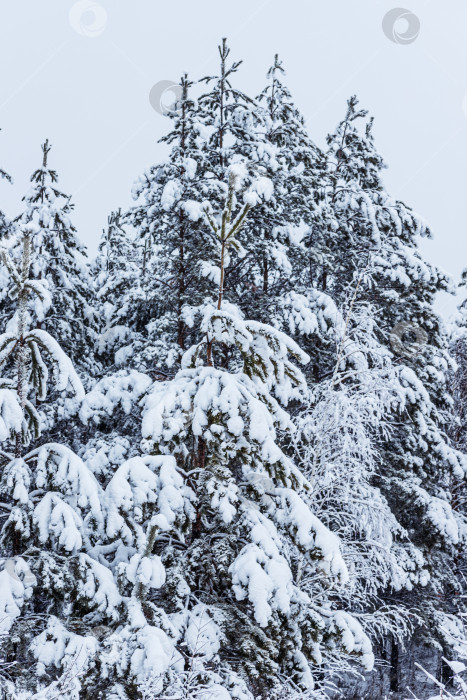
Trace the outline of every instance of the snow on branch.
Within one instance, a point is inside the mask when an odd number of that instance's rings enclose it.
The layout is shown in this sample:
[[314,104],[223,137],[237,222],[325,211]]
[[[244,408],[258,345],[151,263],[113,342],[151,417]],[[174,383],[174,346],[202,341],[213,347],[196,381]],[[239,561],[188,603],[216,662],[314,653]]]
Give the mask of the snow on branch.
[[76,398],[80,399],[84,398],[85,392],[82,384],[70,359],[51,335],[43,330],[35,329],[28,332],[25,336],[25,341],[33,350],[35,345],[47,353],[53,364],[57,390],[62,391],[66,390],[68,386],[74,391]]

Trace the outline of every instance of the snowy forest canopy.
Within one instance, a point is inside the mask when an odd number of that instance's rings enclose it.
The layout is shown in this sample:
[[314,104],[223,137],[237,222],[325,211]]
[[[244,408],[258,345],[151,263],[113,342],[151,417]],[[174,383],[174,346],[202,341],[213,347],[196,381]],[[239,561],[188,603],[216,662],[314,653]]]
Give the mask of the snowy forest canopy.
[[0,697],[6,700],[95,699],[297,700],[466,697],[462,659],[467,659],[466,601],[467,303],[461,304],[455,321],[447,327],[432,307],[437,291],[453,291],[453,281],[419,254],[418,237],[432,235],[424,220],[385,191],[382,178],[385,165],[374,144],[371,121],[354,96],[323,150],[312,141],[286,86],[283,66],[276,56],[259,97],[246,96],[237,86],[239,66],[222,40],[218,73],[194,83],[182,76],[177,99],[168,112],[167,159],[150,167],[133,185],[134,206],[110,213],[96,259],[90,261],[73,225],[73,203],[61,187],[48,140],[16,219],[1,212],[0,459]]

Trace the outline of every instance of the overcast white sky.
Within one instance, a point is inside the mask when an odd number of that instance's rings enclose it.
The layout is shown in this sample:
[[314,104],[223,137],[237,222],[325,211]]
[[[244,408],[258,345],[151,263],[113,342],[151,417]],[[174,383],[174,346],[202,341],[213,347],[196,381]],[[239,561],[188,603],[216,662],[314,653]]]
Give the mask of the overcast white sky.
[[[420,34],[410,45],[393,44],[382,31],[382,18],[399,3],[388,0],[254,0],[98,0],[95,17],[95,36],[82,36],[68,16],[74,0],[16,0],[0,5],[0,165],[14,176],[15,185],[0,184],[0,206],[11,216],[18,214],[31,172],[41,164],[40,144],[48,137],[53,144],[49,163],[59,171],[61,189],[74,195],[76,224],[81,237],[94,255],[101,230],[111,209],[130,205],[130,189],[135,178],[162,153],[156,141],[167,130],[168,120],[153,110],[147,97],[152,86],[163,79],[176,81],[184,70],[194,79],[217,70],[217,45],[222,36],[228,36],[234,58],[244,59],[237,85],[254,96],[263,88],[266,71],[276,51],[282,56],[294,100],[306,118],[311,137],[320,145],[343,115],[347,97],[354,93],[375,118],[376,143],[389,166],[385,179],[390,192],[423,214],[433,228],[435,239],[422,245],[427,257],[457,278],[467,263],[466,210],[467,194],[467,4],[458,0],[400,0],[420,20]],[[444,315],[455,308],[450,297],[437,302]],[[82,17],[81,30],[86,32],[92,13]]]

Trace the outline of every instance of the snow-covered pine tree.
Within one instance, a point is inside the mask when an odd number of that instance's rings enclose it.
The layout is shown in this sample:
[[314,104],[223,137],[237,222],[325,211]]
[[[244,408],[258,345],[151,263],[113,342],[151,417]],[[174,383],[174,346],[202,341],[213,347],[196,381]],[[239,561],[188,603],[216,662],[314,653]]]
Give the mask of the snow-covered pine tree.
[[123,299],[124,314],[132,313],[128,324],[145,339],[137,357],[138,368],[150,371],[173,372],[172,367],[178,368],[183,351],[192,344],[192,331],[184,316],[184,306],[189,305],[195,307],[202,302],[211,285],[204,261],[211,258],[211,242],[204,232],[201,209],[196,197],[206,198],[212,193],[213,183],[206,177],[205,128],[200,120],[196,106],[190,94],[192,83],[185,74],[180,81],[180,98],[169,115],[173,122],[173,129],[159,141],[171,147],[169,156],[163,163],[152,166],[134,185],[133,196],[138,202],[129,213],[127,218],[134,228],[137,240],[143,247],[142,269],[138,283],[141,294],[130,291]]
[[[57,188],[58,174],[48,166],[48,159],[51,146],[47,140],[42,146],[42,165],[31,176],[31,188],[23,199],[25,206],[24,212],[15,220],[21,231],[21,226],[30,222],[36,225],[35,239],[31,244],[38,253],[32,262],[31,276],[35,279],[44,281],[52,297],[52,304],[43,319],[36,319],[42,329],[54,331],[58,335],[65,350],[72,360],[84,373],[83,379],[95,371],[94,359],[87,349],[94,346],[96,323],[95,313],[91,305],[92,293],[87,264],[85,247],[78,240],[75,229],[70,218],[74,206],[70,201],[70,197]],[[18,257],[20,245],[18,242]]]
[[120,349],[131,344],[133,350],[142,340],[138,325],[138,317],[139,305],[133,301],[137,298],[142,304],[141,275],[142,265],[141,246],[132,238],[123,225],[121,209],[109,215],[107,228],[103,230],[96,257],[92,264],[91,269],[96,300],[99,308],[100,333],[96,348],[97,352],[104,362],[106,368],[113,368],[125,363],[126,358],[125,350],[115,357]]
[[141,288],[141,247],[124,225],[121,211],[117,210],[108,217],[108,226],[103,230],[96,257],[91,266],[91,273],[100,333],[92,352],[97,355],[101,368],[95,382],[78,408],[80,425],[75,425],[76,449],[101,484],[105,485],[122,462],[139,452],[141,414],[138,403],[151,382],[150,377],[132,368],[133,361],[147,341],[143,333],[137,331],[137,321],[138,305],[133,301],[139,297],[140,303],[144,297]]
[[[306,142],[300,116],[293,110],[294,118],[302,127],[293,144],[299,161],[294,186],[285,191],[285,184],[291,180],[289,170],[292,166],[291,145],[286,144],[280,165],[277,159],[280,126],[269,117],[267,111],[232,86],[232,78],[242,62],[229,63],[230,50],[224,40],[219,48],[220,62],[219,75],[203,79],[212,89],[201,96],[197,104],[190,98],[191,83],[185,75],[180,82],[181,97],[169,116],[174,120],[174,128],[162,141],[173,146],[167,162],[152,167],[133,187],[138,203],[130,212],[129,219],[144,249],[143,274],[121,301],[122,315],[131,310],[130,326],[148,340],[137,356],[138,370],[150,367],[167,370],[166,364],[178,363],[184,348],[190,345],[197,332],[191,321],[197,308],[211,291],[218,272],[212,265],[212,240],[204,225],[195,197],[219,203],[225,195],[224,164],[239,158],[247,159],[251,177],[263,176],[264,187],[271,178],[277,186],[277,193],[268,210],[260,206],[243,233],[243,249],[236,265],[227,270],[225,283],[233,300],[256,318],[265,304],[262,295],[269,276],[273,274],[284,282],[290,270],[286,252],[294,247],[286,230],[285,204],[289,199],[288,210],[292,221],[299,221],[298,207],[292,207],[290,192],[297,198],[298,171],[311,161],[313,145]],[[279,92],[276,85],[276,92],[270,100],[269,110],[275,112]],[[120,318],[109,321],[109,331],[114,323],[122,326]],[[278,238],[270,252],[272,237]]]
[[230,50],[224,37],[218,48],[220,61],[218,74],[204,77],[200,82],[211,88],[198,99],[198,116],[207,131],[208,139],[207,143],[209,166],[211,171],[219,181],[224,181],[226,169],[235,155],[255,163],[268,156],[267,148],[263,155],[258,150],[258,132],[265,132],[263,116],[256,103],[244,93],[233,85],[232,80],[243,61],[229,62]]
[[[268,296],[280,293],[284,294],[284,285],[290,279],[296,267],[300,268],[310,260],[303,261],[304,249],[297,242],[302,242],[306,229],[312,226],[316,231],[319,218],[320,190],[319,178],[324,161],[323,155],[308,135],[303,117],[293,103],[292,96],[283,81],[285,71],[277,54],[267,74],[268,83],[257,99],[265,110],[266,140],[276,148],[276,158],[267,173],[274,185],[271,201],[266,210],[259,208],[254,210],[250,222],[256,231],[262,230],[262,255],[255,254],[262,260],[262,290]],[[262,214],[262,220],[256,221]]]
[[276,104],[285,95],[268,94],[267,88],[262,96],[264,104],[247,96],[233,85],[233,80],[243,61],[230,62],[230,50],[224,38],[219,48],[220,64],[218,74],[202,78],[210,90],[199,98],[199,117],[207,131],[207,160],[211,176],[224,186],[210,194],[209,200],[219,206],[225,195],[226,184],[223,180],[226,167],[237,160],[248,163],[248,177],[267,189],[268,204],[254,209],[238,239],[240,253],[235,265],[228,268],[225,273],[225,287],[232,302],[236,303],[247,315],[260,319],[270,319],[275,295],[279,293],[278,284],[283,283],[290,273],[291,264],[289,259],[293,246],[286,227],[292,209],[284,206],[289,193],[293,188],[293,173],[286,170],[295,168],[286,158],[286,146],[281,154],[279,131],[280,116]]
[[[329,266],[335,263],[332,254],[332,244],[337,226],[331,198],[326,195],[326,156],[310,139],[302,116],[293,103],[290,93],[283,81],[284,69],[277,55],[268,73],[268,84],[257,99],[264,109],[267,141],[276,149],[276,168],[269,168],[268,175],[274,184],[270,213],[263,207],[252,212],[251,238],[254,247],[251,256],[245,258],[255,272],[248,280],[258,303],[250,308],[255,317],[266,318],[301,342],[311,358],[305,373],[314,383],[333,366],[333,357],[329,350],[328,331],[332,318],[325,318],[330,308],[335,309],[334,303],[325,296],[319,297],[318,290],[325,290]],[[238,302],[242,309],[242,299],[248,300],[249,289],[241,289]]]
[[248,136],[248,150],[246,154],[256,174],[256,180],[262,175],[265,188],[269,180],[272,184],[267,202],[254,208],[247,221],[242,242],[244,254],[231,271],[227,271],[226,284],[230,299],[237,304],[247,316],[269,321],[282,315],[280,311],[280,298],[293,288],[296,277],[296,268],[301,269],[305,263],[301,260],[306,254],[301,240],[308,225],[316,219],[318,190],[316,186],[320,160],[320,152],[306,134],[304,120],[294,105],[290,93],[280,78],[284,70],[276,54],[273,65],[268,72],[268,84],[257,99],[257,117]]
[[34,224],[22,225],[21,263],[18,268],[10,250],[2,248],[2,261],[11,277],[16,299],[16,312],[7,329],[0,337],[0,364],[2,372],[0,383],[2,461],[0,536],[1,557],[0,584],[0,614],[2,658],[9,662],[8,673],[0,677],[1,696],[6,699],[30,698],[42,688],[49,687],[49,693],[39,697],[51,697],[59,690],[63,691],[60,696],[70,700],[80,698],[80,676],[87,671],[97,648],[97,642],[90,629],[102,620],[115,618],[120,598],[110,573],[89,554],[96,535],[103,522],[101,488],[83,463],[65,444],[47,443],[31,449],[29,442],[40,435],[40,420],[34,405],[37,399],[47,401],[50,368],[56,393],[70,390],[79,400],[84,396],[84,390],[70,360],[47,330],[31,327],[32,317],[43,317],[52,303],[45,280],[32,277],[30,271],[38,252],[34,247],[39,231]]
[[[203,78],[210,88],[195,104],[190,95],[192,84],[185,75],[180,81],[181,97],[169,115],[173,120],[173,130],[160,140],[172,147],[167,162],[152,167],[134,186],[134,195],[139,201],[129,214],[129,219],[144,247],[144,273],[139,284],[144,289],[143,300],[136,298],[138,322],[148,340],[144,352],[139,352],[140,369],[146,367],[170,372],[170,366],[178,366],[184,350],[191,345],[198,332],[197,325],[192,323],[196,312],[217,281],[218,270],[212,263],[213,256],[212,239],[203,222],[199,200],[208,200],[220,206],[226,191],[224,179],[225,167],[234,158],[248,159],[251,175],[270,174],[276,169],[275,147],[266,140],[263,111],[251,100],[232,85],[232,78],[242,62],[229,63],[230,50],[224,40],[219,48],[220,60],[219,75]],[[226,274],[236,278],[230,285],[239,298],[256,285],[253,280],[243,281],[245,264],[240,259],[236,268]],[[253,245],[252,251],[243,251],[256,256],[257,251]],[[124,309],[133,305],[124,301]]]
[[282,405],[300,397],[306,389],[304,377],[288,356],[305,363],[307,357],[291,339],[267,324],[245,320],[238,309],[224,299],[224,273],[237,248],[236,237],[251,208],[261,200],[262,183],[245,191],[243,205],[237,203],[247,168],[238,164],[229,167],[226,203],[219,216],[205,203],[202,210],[217,242],[219,281],[217,298],[204,306],[200,341],[185,352],[180,370],[171,381],[154,383],[144,404],[143,433],[146,456],[133,458],[117,469],[106,489],[106,535],[101,551],[119,577],[126,595],[127,614],[124,624],[105,640],[99,688],[108,688],[106,697],[131,698],[144,691],[146,699],[186,692],[190,686],[207,695],[222,693],[222,697],[253,698],[259,694],[274,698],[286,689],[290,696],[324,697],[314,687],[311,664],[320,664],[322,644],[350,647],[350,638],[354,638],[354,653],[369,667],[372,661],[371,647],[359,624],[349,616],[347,625],[326,628],[325,620],[333,607],[314,609],[301,584],[302,576],[314,577],[319,588],[326,579],[333,590],[347,580],[347,570],[341,558],[338,540],[306,505],[307,480],[278,445],[279,432],[292,430],[292,422]]
[[[353,293],[355,273],[366,267],[370,256],[374,256],[381,246],[388,229],[403,225],[397,221],[405,219],[399,213],[396,202],[390,200],[382,185],[381,170],[386,167],[375,148],[372,130],[374,122],[370,119],[361,129],[362,120],[366,118],[368,112],[358,109],[358,99],[354,96],[349,99],[345,117],[327,138],[328,147],[323,185],[327,204],[332,209],[333,225],[333,234],[327,242],[328,256],[323,262],[323,270],[317,281],[319,289],[329,292],[339,304],[345,299],[350,287]],[[407,225],[413,224],[408,218]]]

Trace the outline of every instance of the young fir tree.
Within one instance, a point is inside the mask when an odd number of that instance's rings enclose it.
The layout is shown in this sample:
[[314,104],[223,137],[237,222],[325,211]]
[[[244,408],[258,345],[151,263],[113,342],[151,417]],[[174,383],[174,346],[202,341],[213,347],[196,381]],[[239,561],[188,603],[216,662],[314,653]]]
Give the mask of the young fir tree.
[[104,640],[97,696],[116,698],[172,696],[191,697],[188,692],[223,693],[223,697],[252,698],[260,693],[272,698],[284,691],[313,695],[312,664],[320,664],[322,646],[345,647],[350,653],[350,639],[354,639],[353,653],[368,667],[372,664],[371,647],[358,622],[349,616],[332,628],[325,623],[333,608],[329,599],[314,608],[301,583],[303,576],[314,578],[320,590],[326,581],[337,590],[347,579],[347,570],[341,558],[338,539],[317,518],[306,503],[307,480],[278,444],[279,432],[292,430],[292,423],[283,406],[305,392],[305,379],[288,355],[304,363],[306,356],[290,338],[266,324],[245,320],[240,311],[224,299],[224,273],[236,249],[236,237],[249,212],[262,198],[252,185],[244,195],[244,205],[237,204],[246,169],[238,165],[229,168],[227,200],[220,216],[205,203],[202,210],[217,242],[220,277],[216,300],[205,305],[199,342],[185,352],[181,368],[171,381],[154,383],[144,404],[143,433],[146,456],[132,458],[117,469],[106,489],[105,528],[107,539],[97,551],[119,578],[126,608],[120,627]]
[[36,279],[29,274],[38,252],[34,247],[39,231],[33,224],[22,226],[22,251],[20,268],[7,248],[2,250],[2,261],[10,275],[15,289],[16,311],[8,330],[0,336],[1,398],[2,477],[0,482],[1,498],[0,542],[2,562],[0,574],[0,617],[2,629],[2,657],[10,663],[8,674],[0,679],[2,698],[31,697],[42,688],[49,687],[43,698],[63,690],[62,698],[80,698],[80,675],[86,672],[98,645],[89,628],[98,623],[103,615],[115,616],[119,599],[118,591],[109,574],[89,553],[103,519],[101,488],[83,463],[65,444],[47,443],[31,449],[30,440],[40,438],[40,419],[34,405],[37,400],[47,401],[50,367],[56,393],[70,389],[78,399],[83,398],[84,390],[70,360],[53,337],[45,330],[31,325],[41,306],[44,316],[53,303],[43,279]]
[[94,359],[87,350],[94,345],[96,324],[95,313],[91,305],[92,294],[84,246],[79,241],[70,218],[74,205],[70,202],[70,198],[57,188],[58,174],[47,165],[51,145],[46,141],[42,146],[43,159],[41,167],[35,171],[31,177],[31,188],[24,198],[25,210],[16,220],[20,227],[29,222],[36,224],[36,231],[32,246],[39,253],[32,263],[31,272],[33,279],[42,280],[47,287],[52,297],[52,304],[43,318],[35,320],[44,330],[52,330],[57,333],[65,350],[75,364],[86,373],[93,373],[95,369]]

